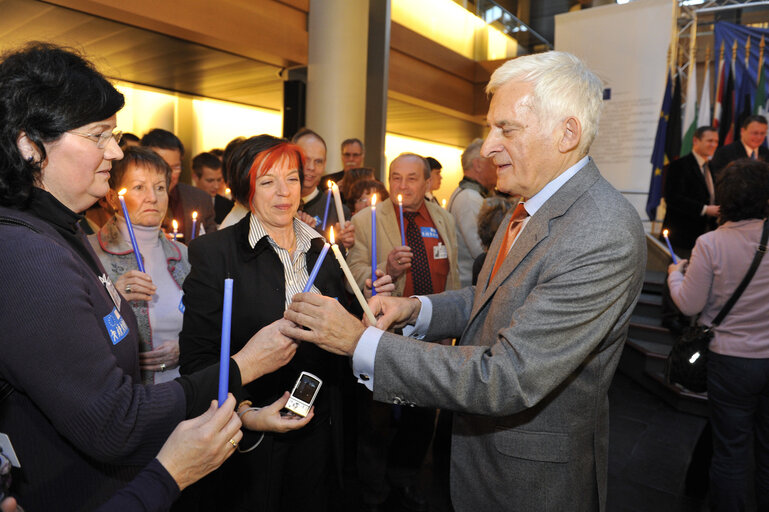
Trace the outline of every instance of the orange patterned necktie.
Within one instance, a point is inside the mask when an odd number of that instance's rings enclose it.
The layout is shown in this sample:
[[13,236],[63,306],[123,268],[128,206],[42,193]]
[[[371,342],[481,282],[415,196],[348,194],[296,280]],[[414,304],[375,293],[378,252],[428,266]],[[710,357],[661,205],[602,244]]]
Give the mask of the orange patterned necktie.
[[524,206],[524,202],[520,201],[516,207],[512,215],[490,276],[489,282],[492,280],[504,261],[517,235],[522,228],[523,222],[529,215]]

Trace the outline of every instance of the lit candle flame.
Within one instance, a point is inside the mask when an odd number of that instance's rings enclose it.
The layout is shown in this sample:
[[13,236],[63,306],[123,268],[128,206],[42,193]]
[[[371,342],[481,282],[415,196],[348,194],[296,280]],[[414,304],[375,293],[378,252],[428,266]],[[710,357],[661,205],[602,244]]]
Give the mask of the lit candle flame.
[[328,180],[327,183],[327,188],[330,189],[336,184],[331,180]]
[[398,200],[399,204],[402,204],[402,195],[400,194],[398,194]]
[[330,230],[330,242],[333,246],[335,244],[335,240],[333,227],[331,227]]
[[225,194],[229,195],[231,194],[231,190],[230,188],[226,188],[225,190]]
[[123,196],[127,193],[127,189],[126,188],[122,188],[118,193],[119,196]]
[[446,207],[447,201],[448,200],[444,199],[442,201],[442,206],[445,210]]
[[193,211],[192,214],[192,219],[195,220],[196,220],[198,215],[197,211]]
[[173,218],[172,223],[173,229],[174,231],[178,231],[178,222],[174,219]]
[[374,207],[376,206],[377,199],[377,195],[375,194],[373,194],[371,200],[371,206]]
[[662,235],[663,233],[663,237],[668,237],[669,231],[668,229],[664,229]]

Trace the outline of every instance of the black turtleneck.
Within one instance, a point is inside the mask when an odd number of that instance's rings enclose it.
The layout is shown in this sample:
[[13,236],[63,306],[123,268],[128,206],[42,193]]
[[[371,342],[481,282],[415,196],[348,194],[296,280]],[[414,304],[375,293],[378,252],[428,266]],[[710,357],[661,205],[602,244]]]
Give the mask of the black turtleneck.
[[84,260],[97,276],[101,276],[103,271],[100,265],[94,258],[84,234],[78,224],[83,217],[69,209],[50,193],[35,186],[32,191],[26,211],[42,219],[54,228],[64,239]]

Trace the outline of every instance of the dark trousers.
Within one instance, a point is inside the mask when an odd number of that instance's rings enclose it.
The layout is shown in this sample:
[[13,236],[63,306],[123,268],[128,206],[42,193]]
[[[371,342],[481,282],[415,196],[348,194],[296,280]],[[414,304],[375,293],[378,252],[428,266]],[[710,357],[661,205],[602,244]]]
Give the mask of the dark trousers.
[[435,409],[412,407],[401,407],[399,417],[394,418],[392,405],[374,401],[371,392],[362,387],[358,441],[358,472],[361,485],[361,491],[364,502],[370,504],[383,503],[387,498],[390,487],[389,483],[400,487],[417,484],[419,472],[431,441],[435,423]]
[[708,363],[708,390],[713,440],[713,457],[710,472],[710,488],[711,510],[715,512],[746,510],[751,462],[751,445],[755,454],[755,491],[757,510],[764,511],[769,510],[769,359],[755,359],[727,356],[710,352]]

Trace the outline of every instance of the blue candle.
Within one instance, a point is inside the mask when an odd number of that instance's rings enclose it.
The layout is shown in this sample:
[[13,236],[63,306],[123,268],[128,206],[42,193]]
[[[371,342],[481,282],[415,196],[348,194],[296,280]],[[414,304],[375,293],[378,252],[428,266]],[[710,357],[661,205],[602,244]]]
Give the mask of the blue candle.
[[376,295],[374,283],[377,278],[376,274],[377,264],[377,253],[376,230],[376,202],[377,198],[376,194],[372,194],[371,221],[371,247],[372,287],[372,296]]
[[664,230],[663,231],[663,237],[665,240],[667,244],[670,254],[672,258],[673,264],[677,264],[678,263],[678,259],[673,250],[670,242],[668,236],[668,230],[666,229]]
[[404,222],[403,213],[403,209],[402,196],[400,193],[398,196],[398,200],[400,212],[400,220],[401,236],[402,246],[406,246],[405,235]]
[[329,212],[330,202],[332,194],[331,187],[331,183],[329,180],[329,188],[327,191],[327,199],[326,201],[324,213],[322,225],[322,231],[326,231],[328,212]]
[[218,395],[218,402],[219,408],[226,401],[228,393],[229,370],[231,331],[232,298],[233,292],[233,279],[227,277],[224,282],[224,293],[221,336],[221,344],[220,365]]
[[321,266],[328,251],[331,245],[327,242],[325,242],[321,252],[309,276],[307,283],[303,289],[303,293],[310,292]]
[[192,228],[191,233],[190,240],[194,239],[196,237],[197,225],[197,211],[193,211],[192,214]]
[[124,188],[117,193],[121,204],[122,209],[133,250],[137,263],[138,268],[140,272],[145,272],[142,259],[135,236],[134,232],[125,201],[124,195],[128,190]]

